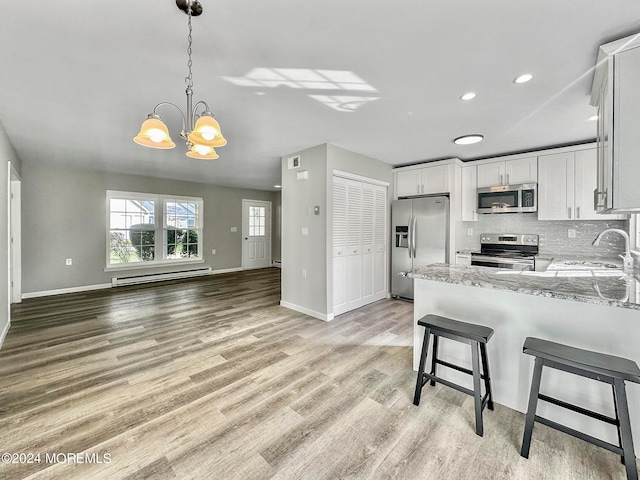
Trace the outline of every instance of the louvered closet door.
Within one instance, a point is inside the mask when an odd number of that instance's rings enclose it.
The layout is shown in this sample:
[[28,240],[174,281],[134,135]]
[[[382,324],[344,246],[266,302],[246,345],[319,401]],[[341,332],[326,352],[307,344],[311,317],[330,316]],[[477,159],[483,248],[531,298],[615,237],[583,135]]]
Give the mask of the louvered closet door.
[[376,186],[364,183],[362,186],[362,286],[362,303],[365,304],[374,300],[374,258],[375,242],[376,206],[375,202],[376,198]]
[[337,315],[369,303],[387,297],[387,249],[386,245],[387,231],[387,187],[337,177],[333,177],[333,314]]
[[334,177],[333,186],[333,235],[333,306],[334,314],[337,315],[347,311],[347,258],[346,254],[347,242],[347,226],[348,222],[347,211],[347,180],[338,177]]
[[387,284],[387,239],[388,235],[387,230],[387,211],[388,207],[387,198],[387,187],[375,186],[375,193],[374,216],[374,249],[373,272],[373,284],[374,296],[373,301],[378,300],[386,297],[388,289]]
[[362,304],[362,197],[363,191],[361,182],[347,180],[347,216],[348,220],[347,229],[347,309],[350,310],[360,307]]

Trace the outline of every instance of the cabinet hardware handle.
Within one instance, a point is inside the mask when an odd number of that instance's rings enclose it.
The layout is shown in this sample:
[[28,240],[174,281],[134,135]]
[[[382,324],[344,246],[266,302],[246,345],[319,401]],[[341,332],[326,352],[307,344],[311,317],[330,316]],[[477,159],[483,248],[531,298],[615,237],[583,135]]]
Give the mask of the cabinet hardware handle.
[[504,184],[503,180],[504,176],[503,174],[500,174],[500,184],[503,185],[504,185]]
[[576,207],[576,218],[579,219],[580,217],[580,207]]
[[571,219],[572,217],[572,209],[570,206],[568,209],[568,218]]
[[509,174],[506,174],[506,184],[509,185],[510,183]]

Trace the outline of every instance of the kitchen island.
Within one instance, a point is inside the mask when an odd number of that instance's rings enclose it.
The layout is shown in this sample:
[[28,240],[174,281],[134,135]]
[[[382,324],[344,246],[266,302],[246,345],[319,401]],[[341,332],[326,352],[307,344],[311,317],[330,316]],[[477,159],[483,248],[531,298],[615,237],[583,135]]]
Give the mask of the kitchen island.
[[[630,359],[640,364],[640,282],[637,276],[625,274],[618,269],[585,270],[560,268],[541,272],[521,272],[484,267],[436,264],[415,269],[402,274],[414,279],[414,369],[417,369],[424,331],[416,321],[430,313],[488,326],[496,331],[487,345],[495,402],[525,413],[533,369],[533,358],[521,352],[525,337],[531,336]],[[611,386],[548,368],[542,376],[541,392],[614,417]],[[538,414],[613,443],[618,443],[615,427],[541,401],[538,407]],[[626,383],[636,455],[640,456],[640,384]],[[472,364],[469,346],[444,340],[441,344],[439,354],[443,360],[464,365]],[[470,377],[450,369],[440,367],[437,374],[468,387],[472,384]]]

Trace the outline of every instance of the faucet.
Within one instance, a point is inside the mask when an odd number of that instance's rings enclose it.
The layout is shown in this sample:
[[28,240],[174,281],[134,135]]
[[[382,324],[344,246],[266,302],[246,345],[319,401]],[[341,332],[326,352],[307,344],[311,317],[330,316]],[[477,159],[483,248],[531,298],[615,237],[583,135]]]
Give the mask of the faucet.
[[598,246],[601,239],[604,235],[610,232],[614,232],[622,235],[625,240],[625,250],[624,255],[619,255],[623,260],[623,271],[628,272],[633,271],[634,265],[634,260],[630,253],[630,240],[629,236],[627,232],[621,229],[610,228],[601,232],[595,239],[592,243],[593,246]]

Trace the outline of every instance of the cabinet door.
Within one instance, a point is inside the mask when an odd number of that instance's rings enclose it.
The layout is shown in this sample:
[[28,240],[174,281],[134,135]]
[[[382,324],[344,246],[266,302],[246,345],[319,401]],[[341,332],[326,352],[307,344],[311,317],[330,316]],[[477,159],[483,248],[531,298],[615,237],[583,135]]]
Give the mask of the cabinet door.
[[519,159],[506,161],[505,166],[506,175],[505,180],[505,184],[537,183],[538,179],[538,172],[537,168],[538,166],[537,157],[530,157]]
[[498,162],[483,164],[477,166],[477,187],[489,187],[504,184],[505,176],[505,162],[503,161]]
[[594,207],[594,190],[597,184],[597,149],[589,149],[575,152],[575,189],[574,193],[575,205],[575,218],[581,220],[603,220],[625,218],[624,215],[608,214],[598,214]]
[[427,194],[445,193],[450,191],[449,184],[449,169],[447,165],[440,166],[430,167],[422,169],[422,178],[423,188],[422,193]]
[[402,197],[420,195],[422,192],[422,169],[414,169],[416,170],[403,171],[396,173],[396,197]]
[[477,166],[466,166],[461,168],[461,221],[477,221]]
[[538,157],[538,220],[566,220],[575,218],[574,203],[574,152],[564,153]]

